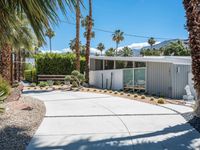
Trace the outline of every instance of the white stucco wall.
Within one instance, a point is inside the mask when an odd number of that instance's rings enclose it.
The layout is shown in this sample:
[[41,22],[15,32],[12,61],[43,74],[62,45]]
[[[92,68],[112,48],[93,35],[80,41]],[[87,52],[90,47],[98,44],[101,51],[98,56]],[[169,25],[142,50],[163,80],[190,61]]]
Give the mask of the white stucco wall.
[[123,70],[121,69],[118,69],[114,70],[106,70],[94,71],[90,71],[90,85],[100,88],[102,88],[102,73],[103,75],[103,88],[106,88],[106,80],[108,80],[108,89],[110,89],[111,77],[111,73],[113,73],[112,86],[112,90],[118,90],[123,89]]

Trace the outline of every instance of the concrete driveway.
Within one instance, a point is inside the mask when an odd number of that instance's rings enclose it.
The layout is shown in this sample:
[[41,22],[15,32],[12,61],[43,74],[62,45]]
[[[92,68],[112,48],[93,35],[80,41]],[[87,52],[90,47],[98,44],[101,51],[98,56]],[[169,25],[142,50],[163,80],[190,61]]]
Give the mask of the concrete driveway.
[[196,149],[200,149],[200,134],[193,128],[189,125],[181,115],[174,111],[170,108],[176,108],[182,112],[187,112],[192,110],[187,107],[167,105],[170,109],[158,106],[148,104],[136,101],[127,100],[127,99],[100,94],[77,92],[65,92],[57,91],[55,92],[33,93],[25,94],[39,99],[45,102],[46,108],[46,114],[43,121],[27,148],[27,150],[39,149],[78,150],[148,150],[157,150],[164,149],[173,150]]

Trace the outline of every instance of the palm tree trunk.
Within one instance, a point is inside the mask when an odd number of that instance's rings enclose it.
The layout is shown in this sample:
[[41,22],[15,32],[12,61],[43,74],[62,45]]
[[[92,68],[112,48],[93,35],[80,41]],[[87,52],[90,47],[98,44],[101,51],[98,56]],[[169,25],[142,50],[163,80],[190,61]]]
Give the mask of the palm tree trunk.
[[25,52],[25,50],[23,50],[22,57],[22,75],[21,76],[23,80],[24,78],[24,73],[26,61]]
[[91,33],[92,29],[92,0],[89,0],[89,21],[87,31],[86,46],[86,65],[85,69],[86,75],[86,82],[89,83],[89,62],[90,48]]
[[194,85],[197,95],[196,105],[195,110],[195,115],[198,117],[200,117],[200,35],[199,37],[200,31],[200,16],[199,18],[200,11],[199,7],[200,5],[200,1],[198,0],[184,0],[183,3],[186,11],[187,21],[187,28],[189,32],[189,45],[191,49],[192,65],[192,72],[194,76],[193,81],[194,79]]
[[49,38],[50,49],[50,53],[52,53],[52,47],[51,42],[51,38]]
[[21,81],[22,77],[22,58],[21,49],[19,49],[19,72],[18,81]]
[[20,50],[18,48],[17,53],[17,59],[16,66],[17,64],[16,69],[16,81],[19,81],[20,75]]
[[14,79],[16,82],[17,78],[17,52],[15,50],[14,55]]
[[80,32],[80,9],[79,2],[80,4],[79,0],[77,0],[76,13],[76,43],[75,47],[76,53],[76,71],[77,69],[80,73],[80,47],[79,43],[80,39],[79,40],[80,36],[79,38]]
[[6,80],[11,84],[12,83],[11,78],[12,80],[11,75],[12,77],[11,71],[12,67],[10,66],[12,65],[11,58],[12,51],[11,47],[8,43],[4,43],[2,47],[1,60],[2,60],[1,65],[1,71],[2,77]]
[[118,44],[120,43],[116,42],[116,51],[115,52],[117,57]]

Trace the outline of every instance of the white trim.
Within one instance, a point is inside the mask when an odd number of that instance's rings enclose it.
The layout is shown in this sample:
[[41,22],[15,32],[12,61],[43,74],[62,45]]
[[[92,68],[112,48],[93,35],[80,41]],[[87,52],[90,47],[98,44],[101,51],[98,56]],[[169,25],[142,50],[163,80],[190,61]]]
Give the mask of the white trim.
[[148,62],[152,62],[167,63],[178,64],[187,65],[191,65],[191,57],[186,57],[170,56],[156,56],[150,57],[152,56],[146,57],[148,56],[142,57],[117,57],[119,56],[115,57],[101,56],[90,56],[90,59],[107,60],[111,60],[115,61],[113,60],[124,61],[131,61]]

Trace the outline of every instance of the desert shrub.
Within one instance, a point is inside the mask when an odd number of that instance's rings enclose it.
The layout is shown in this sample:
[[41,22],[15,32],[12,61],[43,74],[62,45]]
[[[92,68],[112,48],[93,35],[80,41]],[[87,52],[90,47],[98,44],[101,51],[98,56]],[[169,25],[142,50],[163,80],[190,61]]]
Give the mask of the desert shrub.
[[48,84],[47,82],[42,82],[44,81],[40,82],[38,85],[41,87],[45,87],[49,85]]
[[122,92],[120,92],[120,95],[124,95],[124,93]]
[[65,81],[70,82],[71,81],[71,77],[72,76],[68,75],[66,76],[65,77]]
[[78,87],[79,86],[77,82],[76,81],[72,81],[72,87]]
[[154,97],[150,97],[150,101],[154,101],[156,99]]
[[10,92],[11,88],[9,83],[5,80],[1,77],[3,76],[0,76],[0,101],[1,103],[3,99],[4,100],[6,96],[10,94]]
[[118,94],[118,91],[115,91],[114,94]]
[[54,82],[55,81],[49,80],[47,80],[47,82],[49,86],[53,86]]
[[75,87],[79,87],[85,80],[85,76],[78,71],[76,70],[75,70],[73,71],[72,72],[70,76],[68,74],[65,78],[65,80],[69,82],[69,81],[73,84],[75,85],[75,83],[72,82],[76,82],[76,83],[77,86]]
[[[51,53],[48,53],[44,54],[40,54],[36,55],[35,59],[36,61],[36,69],[38,74],[55,75],[70,75],[73,70],[75,70],[75,54],[61,54]],[[85,69],[85,58],[83,57],[81,57],[80,62],[80,72],[83,73]]]
[[166,101],[162,98],[159,98],[157,101],[158,104],[164,104],[165,102]]
[[139,96],[136,94],[134,94],[135,99],[137,97]]
[[32,87],[36,87],[36,83],[31,83],[30,86]]
[[10,89],[11,89],[10,85],[7,81],[3,79],[1,75],[0,76],[0,113],[3,113],[5,109],[3,105],[2,106],[3,101],[6,97],[6,96],[10,94]]
[[141,95],[141,99],[146,99],[146,96],[145,95]]
[[54,85],[61,85],[62,82],[60,81],[54,81]]
[[107,93],[109,91],[105,90],[104,89],[104,93]]
[[127,96],[132,96],[129,94],[127,94]]

